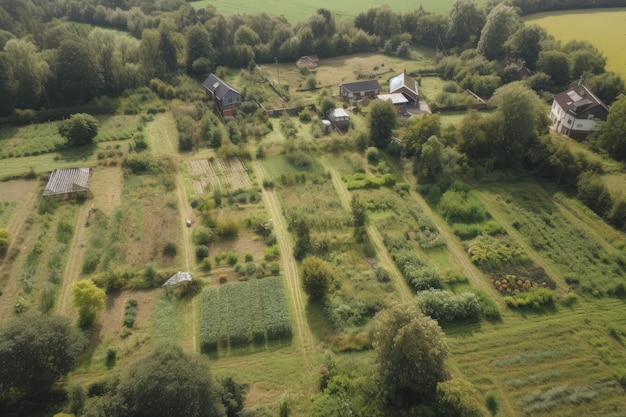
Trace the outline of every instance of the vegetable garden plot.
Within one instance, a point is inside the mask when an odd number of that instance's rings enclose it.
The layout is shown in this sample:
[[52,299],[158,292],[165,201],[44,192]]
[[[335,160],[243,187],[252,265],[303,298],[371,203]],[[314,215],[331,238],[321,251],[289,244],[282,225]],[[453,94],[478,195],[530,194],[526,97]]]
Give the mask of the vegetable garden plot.
[[205,352],[253,343],[259,343],[291,337],[292,333],[288,309],[283,287],[282,277],[276,276],[263,279],[231,283],[209,288],[203,291],[202,302],[201,346]]
[[185,162],[192,180],[192,184],[195,194],[199,195],[209,191],[230,191],[240,189],[248,189],[253,187],[252,183],[248,175],[246,167],[242,160],[238,158],[231,159],[198,160]]
[[[516,188],[507,193],[501,193],[499,198],[494,199],[494,204],[501,205],[500,209],[507,214],[511,222],[533,249],[558,266],[570,286],[578,286],[581,291],[602,293],[614,291],[620,284],[624,285],[626,273],[626,258],[616,250],[608,250],[609,246],[599,235],[595,235],[580,224],[564,215],[559,205],[537,192]],[[491,196],[485,195],[491,200]]]

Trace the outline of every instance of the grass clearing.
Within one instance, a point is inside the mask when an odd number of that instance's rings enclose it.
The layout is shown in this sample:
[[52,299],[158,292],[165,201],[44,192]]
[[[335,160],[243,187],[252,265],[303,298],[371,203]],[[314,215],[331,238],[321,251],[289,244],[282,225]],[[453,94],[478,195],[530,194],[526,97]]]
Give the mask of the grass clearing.
[[[540,13],[531,15],[524,18],[526,24],[537,24],[545,29],[558,40],[565,43],[572,40],[587,40],[600,50],[607,58],[607,70],[619,73],[623,79],[626,78],[626,56],[623,52],[623,46],[626,42],[626,33],[623,29],[623,25],[626,14],[626,8],[604,8]],[[577,31],[571,29],[579,27],[594,27],[592,31]]]

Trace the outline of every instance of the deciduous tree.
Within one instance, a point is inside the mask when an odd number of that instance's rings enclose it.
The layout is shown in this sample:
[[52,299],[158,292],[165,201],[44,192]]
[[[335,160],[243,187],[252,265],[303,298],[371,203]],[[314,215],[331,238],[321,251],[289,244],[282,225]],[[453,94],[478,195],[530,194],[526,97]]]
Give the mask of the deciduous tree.
[[496,107],[493,118],[497,131],[487,137],[491,143],[492,150],[498,164],[509,167],[519,165],[524,159],[533,143],[540,135],[547,133],[548,121],[545,111],[545,105],[537,94],[522,82],[513,82],[498,88],[490,100],[490,104]]
[[467,45],[471,47],[475,46],[482,28],[485,23],[485,17],[484,13],[478,6],[474,0],[456,0],[453,4],[448,15],[449,23],[448,30],[446,38],[458,45]]
[[10,403],[23,397],[38,398],[46,394],[57,379],[71,370],[80,354],[86,346],[87,341],[78,330],[72,328],[68,319],[55,316],[23,316],[9,321],[0,328],[0,400]]
[[60,134],[67,139],[69,144],[72,146],[78,146],[92,143],[91,142],[98,135],[98,121],[91,115],[83,113],[73,114],[69,119],[59,123],[58,128]]
[[491,60],[501,57],[504,53],[504,45],[507,39],[520,27],[521,23],[515,8],[504,3],[498,3],[491,11],[488,15],[484,26],[481,31],[480,37],[477,48],[482,55]]
[[73,295],[72,304],[79,308],[79,323],[81,327],[85,327],[91,325],[95,319],[97,310],[103,306],[105,297],[105,292],[96,286],[92,280],[87,279],[76,282],[72,285]]
[[620,95],[615,102],[611,105],[606,123],[603,124],[599,138],[600,144],[609,154],[613,158],[619,161],[626,161],[626,135],[623,133],[626,132],[626,95]]
[[226,411],[221,401],[221,387],[212,379],[207,361],[198,356],[187,355],[180,347],[173,345],[165,345],[159,347],[151,354],[132,365],[127,374],[121,378],[118,390],[121,406],[129,417],[170,417],[174,415],[190,417],[226,417]]
[[393,129],[396,127],[397,121],[397,111],[393,104],[389,101],[376,100],[371,103],[370,108],[369,120],[370,136],[371,141],[378,149],[385,149],[390,142]]
[[331,267],[322,259],[312,256],[308,256],[302,261],[301,272],[302,283],[305,291],[311,300],[318,300],[323,298],[326,294],[329,288],[333,272]]
[[444,364],[448,354],[448,350],[444,334],[436,321],[422,314],[414,304],[397,304],[389,308],[381,311],[374,318],[373,345],[376,352],[376,361],[378,365],[378,372],[385,393],[389,400],[400,406],[406,406],[433,401],[436,397],[437,384],[446,380],[448,376]]

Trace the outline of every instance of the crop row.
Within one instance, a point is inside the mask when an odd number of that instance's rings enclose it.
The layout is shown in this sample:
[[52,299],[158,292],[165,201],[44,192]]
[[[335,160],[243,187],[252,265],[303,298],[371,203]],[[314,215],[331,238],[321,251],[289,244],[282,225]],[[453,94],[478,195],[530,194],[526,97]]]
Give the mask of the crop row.
[[281,277],[270,277],[263,279],[231,283],[206,289],[203,293],[202,322],[201,329],[201,343],[203,351],[209,351],[253,343],[263,343],[267,341],[291,337],[292,331]]
[[557,264],[565,272],[567,280],[580,285],[583,291],[590,291],[609,292],[624,279],[626,272],[626,259],[623,255],[611,254],[605,250],[596,239],[583,229],[571,223],[554,204],[546,202],[541,196],[529,192],[522,195],[514,195],[502,200],[507,201],[506,207],[515,220],[513,224],[529,242],[532,247],[548,259]]
[[252,188],[252,184],[248,175],[245,165],[239,158],[226,160],[222,159],[209,160],[199,160],[187,162],[187,166],[192,179],[193,187],[196,194],[203,194],[207,189],[225,191],[231,190]]

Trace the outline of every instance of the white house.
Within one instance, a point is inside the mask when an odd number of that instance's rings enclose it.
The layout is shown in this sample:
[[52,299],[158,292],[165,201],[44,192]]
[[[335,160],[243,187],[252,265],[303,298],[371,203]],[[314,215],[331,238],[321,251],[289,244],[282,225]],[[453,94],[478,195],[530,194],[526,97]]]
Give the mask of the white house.
[[555,130],[560,133],[576,139],[582,139],[594,130],[597,120],[606,120],[609,111],[606,105],[583,84],[578,85],[558,94],[554,98],[550,115]]

